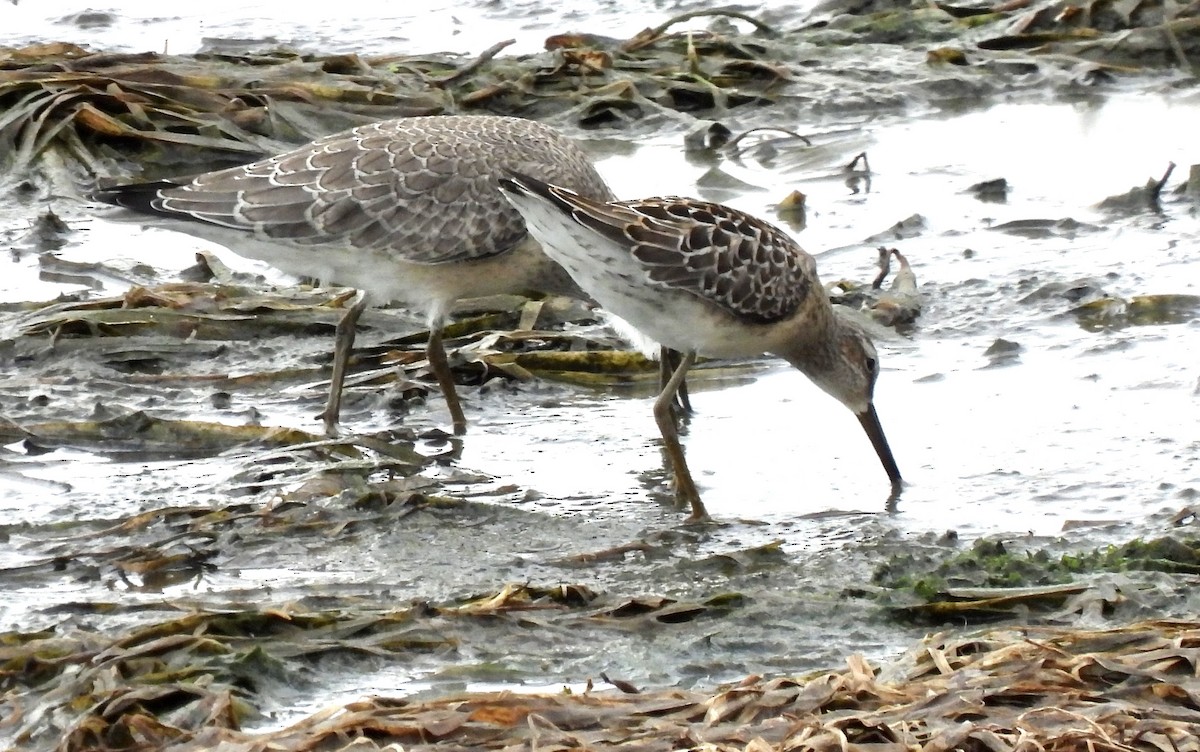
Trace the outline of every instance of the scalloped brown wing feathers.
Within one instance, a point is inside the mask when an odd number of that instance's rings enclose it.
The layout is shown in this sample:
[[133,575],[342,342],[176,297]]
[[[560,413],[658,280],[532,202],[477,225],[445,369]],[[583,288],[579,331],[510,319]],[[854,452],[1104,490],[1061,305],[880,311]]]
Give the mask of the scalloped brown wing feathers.
[[816,294],[822,296],[814,260],[780,229],[731,207],[695,199],[674,197],[652,198],[604,204],[550,189],[557,200],[581,224],[630,249],[631,255],[641,263],[650,282],[661,287],[689,292],[722,308],[741,319],[761,323],[771,323],[792,316]]

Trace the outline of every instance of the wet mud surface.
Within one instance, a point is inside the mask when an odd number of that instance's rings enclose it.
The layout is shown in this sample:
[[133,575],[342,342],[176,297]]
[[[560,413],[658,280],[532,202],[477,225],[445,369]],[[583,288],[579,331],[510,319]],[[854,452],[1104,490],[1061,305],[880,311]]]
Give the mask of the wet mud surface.
[[[779,362],[707,363],[696,371],[685,449],[716,525],[689,527],[673,504],[650,410],[657,370],[602,314],[561,300],[492,299],[466,305],[450,339],[470,427],[464,438],[446,434],[448,415],[423,362],[423,321],[399,309],[367,311],[338,440],[319,434],[333,330],[348,291],[312,288],[181,235],[107,222],[56,191],[75,170],[45,159],[6,173],[0,235],[8,249],[0,290],[0,531],[2,740],[20,748],[205,744],[177,729],[244,728],[250,749],[289,723],[370,697],[440,698],[466,690],[614,688],[701,693],[672,701],[681,722],[721,683],[841,669],[852,654],[883,665],[929,633],[946,629],[955,670],[981,625],[1107,628],[1196,614],[1194,510],[1200,490],[1200,375],[1194,354],[1200,320],[1200,189],[1194,131],[1200,112],[1192,79],[1147,52],[1132,73],[1086,58],[1096,40],[1051,24],[1042,6],[1024,27],[964,32],[962,22],[914,13],[905,21],[925,29],[905,47],[840,15],[814,30],[835,54],[810,67],[780,53],[795,78],[779,101],[685,111],[657,103],[637,117],[601,96],[586,105],[621,117],[594,123],[573,117],[586,109],[546,95],[553,121],[581,139],[618,195],[689,194],[727,202],[784,225],[813,253],[832,292],[874,319],[883,366],[876,403],[908,485],[897,500],[846,411]],[[900,251],[914,279],[891,291],[898,268],[873,292],[882,247]],[[911,58],[911,51],[959,46],[978,67]],[[833,685],[861,698],[868,675],[853,661]],[[754,127],[787,127],[810,142],[771,132],[727,140]],[[1137,539],[1174,541],[1149,547],[1108,549]],[[1028,52],[1031,33],[1043,44],[1077,46]],[[914,282],[919,316],[894,316],[911,302]],[[1186,52],[1195,31],[1174,27]]]

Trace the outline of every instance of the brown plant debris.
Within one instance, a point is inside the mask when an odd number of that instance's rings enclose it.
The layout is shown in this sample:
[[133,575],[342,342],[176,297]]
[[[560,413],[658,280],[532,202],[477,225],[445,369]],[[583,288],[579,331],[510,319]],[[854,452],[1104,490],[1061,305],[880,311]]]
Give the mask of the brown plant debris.
[[[172,55],[94,52],[61,42],[0,50],[0,153],[10,168],[33,168],[51,154],[53,164],[81,165],[87,178],[111,173],[111,162],[132,156],[157,175],[196,172],[196,163],[245,162],[359,123],[396,117],[477,110],[537,118],[553,118],[582,127],[620,126],[648,118],[679,119],[680,112],[718,119],[739,108],[779,104],[836,106],[839,98],[859,109],[868,100],[887,108],[901,102],[880,91],[935,92],[960,76],[943,68],[970,68],[999,91],[1048,83],[1093,85],[1124,75],[1168,67],[1194,69],[1200,56],[1200,6],[1194,3],[1034,0],[966,10],[947,4],[902,3],[875,13],[875,3],[824,2],[823,12],[843,16],[838,23],[813,22],[787,31],[729,7],[688,11],[623,41],[575,30],[552,35],[539,55],[503,56],[507,39],[470,58],[431,54],[362,58],[356,55],[314,55],[283,49],[263,53]],[[897,59],[914,53],[955,65],[928,66],[916,80],[906,79]],[[874,44],[882,51],[870,62],[842,60],[838,48]],[[739,32],[729,18],[750,28]]]
[[[174,282],[135,286],[123,294],[77,300],[14,304],[12,314],[0,316],[0,365],[20,362],[22,371],[2,390],[21,396],[31,390],[85,388],[89,381],[78,379],[62,384],[61,369],[68,366],[82,374],[81,361],[108,385],[100,403],[106,405],[117,395],[129,401],[146,394],[177,394],[179,410],[214,390],[229,390],[245,399],[273,399],[298,382],[312,386],[314,396],[326,387],[327,353],[300,358],[257,358],[245,354],[271,339],[292,343],[331,335],[352,290],[288,287],[275,289],[232,282]],[[596,322],[593,310],[565,298],[530,301],[518,295],[464,301],[457,319],[446,328],[447,343],[455,349],[452,371],[460,385],[478,386],[497,378],[518,382],[539,378],[600,388],[654,383],[659,367]],[[0,413],[0,435],[10,440],[27,439],[44,446],[93,446],[148,451],[160,446],[198,457],[247,443],[282,445],[310,441],[312,437],[256,425],[228,426],[192,420],[168,420],[175,406],[160,399],[152,415],[114,405],[102,414],[81,415],[54,409],[62,400],[45,405],[16,397]],[[429,332],[400,312],[369,311],[363,322],[375,342],[356,348],[351,357],[351,391],[380,392],[380,385],[390,384],[401,402],[421,401],[433,381],[425,353]],[[753,364],[709,364],[697,370],[697,380],[744,377]],[[411,332],[379,341],[402,327]],[[103,276],[105,269],[93,269],[84,276]]]
[[[879,668],[859,655],[849,657],[844,668],[801,678],[751,678],[713,693],[679,689],[652,691],[616,683],[618,691],[541,694],[502,692],[472,693],[426,701],[376,697],[322,710],[286,728],[258,733],[237,730],[240,702],[232,690],[215,691],[198,677],[180,672],[152,688],[130,693],[114,687],[97,703],[79,706],[83,715],[59,746],[60,750],[191,750],[219,748],[231,752],[287,750],[513,750],[622,749],[666,752],[679,749],[761,752],[776,750],[1003,750],[1188,752],[1200,749],[1199,622],[1151,621],[1114,629],[1009,628],[965,636],[932,635],[892,662]],[[181,646],[220,653],[219,643],[197,633],[130,644],[126,659],[113,649],[92,657],[91,668],[134,658],[152,664]],[[296,631],[314,618],[282,613],[256,629]],[[271,661],[242,654],[242,671]]]
[[[923,304],[915,274],[907,258],[898,249],[882,246],[877,249],[879,270],[870,284],[862,284],[849,280],[839,280],[825,284],[833,303],[868,313],[876,322],[889,327],[910,325],[919,317]],[[885,289],[882,284],[891,272],[891,260],[893,256],[900,265],[890,286]]]
[[[612,50],[592,48],[602,40],[584,34],[553,37],[552,50],[540,56],[500,57],[510,41],[500,42],[472,59],[429,54],[365,59],[350,55],[307,55],[285,49],[265,53],[172,55],[94,53],[72,45],[43,45],[21,49],[0,49],[0,142],[7,167],[18,170],[35,167],[49,154],[68,165],[81,165],[88,178],[110,174],[109,161],[132,155],[152,173],[196,172],[194,163],[245,162],[353,125],[390,118],[477,110],[534,117],[563,114],[580,125],[601,125],[659,112],[726,109],[767,99],[770,90],[789,77],[783,46],[768,41],[770,30],[760,23],[758,34],[737,35],[649,30]],[[694,16],[731,14],[706,11],[675,19],[680,23]]]

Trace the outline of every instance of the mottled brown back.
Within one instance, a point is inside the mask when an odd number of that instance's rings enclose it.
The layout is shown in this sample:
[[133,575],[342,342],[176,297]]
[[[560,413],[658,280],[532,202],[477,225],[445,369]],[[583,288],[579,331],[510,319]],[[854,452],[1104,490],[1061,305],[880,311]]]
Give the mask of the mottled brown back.
[[248,165],[204,174],[189,181],[123,186],[98,192],[97,198],[132,209],[244,231],[261,240],[302,247],[371,249],[415,263],[435,264],[494,256],[507,251],[527,236],[521,216],[501,195],[496,184],[509,168],[603,201],[613,199],[611,192],[578,146],[551,128],[533,121],[499,116],[434,116],[397,119],[361,126]]
[[[686,292],[720,307],[744,321],[767,324],[789,318],[805,307],[819,315],[830,306],[819,284],[815,261],[785,232],[771,224],[729,206],[692,198],[656,197],[607,203],[578,196],[559,187],[517,175],[518,181],[504,181],[505,190],[535,194],[618,248],[626,248],[650,286]],[[569,244],[564,243],[558,253],[568,253]]]

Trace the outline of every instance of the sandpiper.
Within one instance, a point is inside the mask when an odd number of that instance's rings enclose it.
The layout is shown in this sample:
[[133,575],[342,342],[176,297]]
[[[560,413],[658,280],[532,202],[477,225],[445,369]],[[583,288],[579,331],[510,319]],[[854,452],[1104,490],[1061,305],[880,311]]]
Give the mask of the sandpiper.
[[878,356],[870,338],[853,319],[831,305],[818,278],[815,261],[779,228],[731,207],[690,198],[669,197],[622,201],[595,200],[515,171],[500,181],[508,199],[522,213],[531,234],[541,242],[544,252],[560,264],[600,305],[662,345],[683,352],[683,358],[654,403],[654,413],[671,464],[679,503],[690,505],[692,519],[703,520],[708,516],[685,460],[671,408],[674,393],[699,354],[717,357],[753,357],[767,352],[781,357],[854,412],[868,436],[892,484],[893,495],[899,493],[903,481],[873,405],[873,391],[879,372]]
[[339,323],[329,395],[322,415],[327,433],[336,432],[343,381],[358,319],[369,301],[393,301],[428,312],[430,334],[426,355],[449,407],[455,433],[463,433],[466,423],[441,338],[450,307],[461,298],[531,292],[579,296],[579,288],[528,234],[520,215],[503,197],[496,184],[509,168],[561,185],[600,201],[615,198],[580,147],[551,127],[525,119],[495,116],[429,116],[397,119],[359,126],[247,165],[189,177],[114,186],[94,192],[95,199],[163,220],[164,226],[221,244],[242,256],[263,261],[290,273],[357,288],[360,292]]

